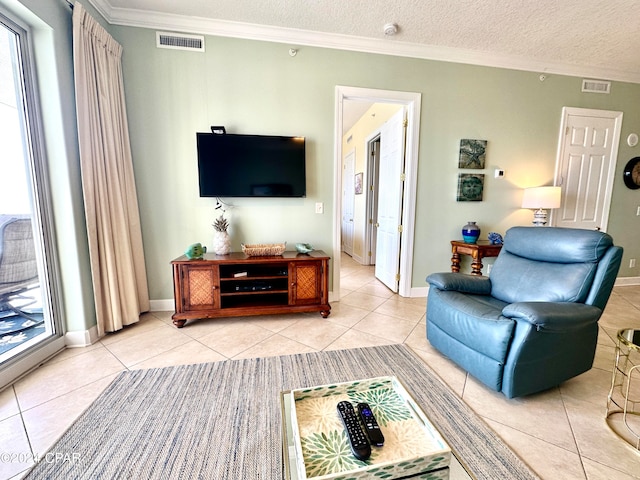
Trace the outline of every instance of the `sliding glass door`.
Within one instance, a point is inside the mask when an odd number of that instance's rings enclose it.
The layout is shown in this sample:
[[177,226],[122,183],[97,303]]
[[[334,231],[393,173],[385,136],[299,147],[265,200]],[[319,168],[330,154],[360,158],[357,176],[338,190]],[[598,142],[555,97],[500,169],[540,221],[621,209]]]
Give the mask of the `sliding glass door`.
[[[0,372],[11,369],[10,378],[18,375],[33,362],[26,362],[16,370],[17,364],[44,346],[49,346],[49,352],[63,346],[59,321],[56,289],[55,249],[53,244],[52,219],[47,185],[46,164],[43,147],[41,125],[38,114],[38,100],[30,54],[28,31],[0,14]],[[12,379],[0,376],[0,389]]]

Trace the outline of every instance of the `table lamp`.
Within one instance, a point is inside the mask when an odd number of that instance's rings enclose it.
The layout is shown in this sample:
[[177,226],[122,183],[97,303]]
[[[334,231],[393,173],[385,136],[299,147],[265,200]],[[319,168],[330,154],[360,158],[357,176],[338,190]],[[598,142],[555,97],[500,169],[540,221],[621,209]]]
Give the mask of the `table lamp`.
[[522,208],[535,209],[532,225],[539,226],[543,226],[547,224],[547,213],[546,209],[552,209],[559,208],[561,204],[561,187],[555,186],[545,186],[541,187],[525,188],[522,203]]

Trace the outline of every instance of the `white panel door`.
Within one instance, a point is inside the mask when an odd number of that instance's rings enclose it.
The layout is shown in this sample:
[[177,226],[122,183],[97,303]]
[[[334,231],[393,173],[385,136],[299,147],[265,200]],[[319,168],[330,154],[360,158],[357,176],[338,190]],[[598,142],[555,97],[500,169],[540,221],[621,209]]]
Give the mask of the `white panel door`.
[[405,149],[405,137],[404,132],[405,112],[403,107],[381,127],[380,142],[379,181],[378,196],[375,276],[394,292],[398,292],[400,248],[403,183],[402,176],[404,167]]
[[354,187],[355,157],[355,150],[353,150],[345,156],[343,164],[343,170],[342,185],[343,187],[341,233],[342,239],[342,251],[351,256],[353,255],[354,227],[354,217],[355,191]]
[[572,108],[564,108],[556,176],[556,184],[562,187],[561,207],[557,211],[552,213],[552,224],[561,227],[596,229],[606,231],[619,142],[622,113]]

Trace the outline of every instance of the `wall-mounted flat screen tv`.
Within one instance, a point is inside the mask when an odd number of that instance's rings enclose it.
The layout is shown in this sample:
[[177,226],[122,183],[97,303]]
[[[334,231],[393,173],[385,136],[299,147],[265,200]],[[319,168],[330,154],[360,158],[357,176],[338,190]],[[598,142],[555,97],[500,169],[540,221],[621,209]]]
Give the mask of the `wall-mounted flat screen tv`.
[[197,145],[200,197],[306,197],[305,157],[305,137],[293,137],[227,134],[197,133]]

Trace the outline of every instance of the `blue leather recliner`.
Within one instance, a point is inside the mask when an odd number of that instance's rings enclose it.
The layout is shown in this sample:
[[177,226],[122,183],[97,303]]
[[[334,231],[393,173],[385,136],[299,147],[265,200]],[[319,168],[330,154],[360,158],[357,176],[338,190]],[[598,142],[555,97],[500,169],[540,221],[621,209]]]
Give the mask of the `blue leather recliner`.
[[426,277],[430,286],[427,303],[427,338],[433,346],[487,386],[511,398],[546,390],[590,369],[594,358],[598,332],[598,321],[610,296],[621,262],[622,248],[614,245],[611,236],[600,231],[547,227],[513,227],[507,231],[502,249],[488,277],[453,273],[435,273]]

